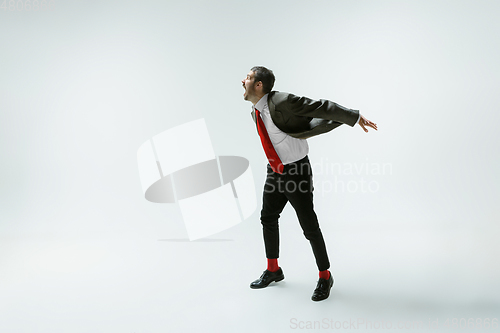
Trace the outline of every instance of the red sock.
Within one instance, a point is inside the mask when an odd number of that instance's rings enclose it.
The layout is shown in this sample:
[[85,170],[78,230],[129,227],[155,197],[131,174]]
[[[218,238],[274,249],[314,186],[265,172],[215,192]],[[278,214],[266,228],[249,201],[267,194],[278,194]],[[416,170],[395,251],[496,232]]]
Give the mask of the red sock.
[[267,259],[268,266],[267,269],[268,270],[272,272],[276,272],[279,268],[278,264],[278,260],[276,259]]
[[330,274],[331,275],[329,270],[323,270],[325,271],[320,271],[319,274],[319,278],[324,278],[322,279],[328,280],[330,278]]

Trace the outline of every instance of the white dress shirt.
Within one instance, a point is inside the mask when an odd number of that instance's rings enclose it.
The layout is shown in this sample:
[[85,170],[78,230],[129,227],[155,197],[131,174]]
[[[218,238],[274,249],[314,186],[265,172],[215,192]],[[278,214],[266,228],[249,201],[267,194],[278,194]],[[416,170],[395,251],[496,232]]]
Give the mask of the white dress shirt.
[[301,139],[295,138],[280,130],[273,122],[269,110],[267,100],[268,94],[265,94],[252,108],[259,110],[261,118],[262,119],[274,148],[276,151],[283,165],[298,161],[306,156],[310,150],[306,139]]

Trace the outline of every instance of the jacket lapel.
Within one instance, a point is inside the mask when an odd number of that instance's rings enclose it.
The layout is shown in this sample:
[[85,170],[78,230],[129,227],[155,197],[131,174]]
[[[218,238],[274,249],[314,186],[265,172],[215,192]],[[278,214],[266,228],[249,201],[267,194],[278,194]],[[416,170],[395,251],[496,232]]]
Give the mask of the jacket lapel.
[[256,125],[257,132],[258,134],[258,130],[256,116],[255,111],[256,110],[252,109],[251,114],[252,118]]

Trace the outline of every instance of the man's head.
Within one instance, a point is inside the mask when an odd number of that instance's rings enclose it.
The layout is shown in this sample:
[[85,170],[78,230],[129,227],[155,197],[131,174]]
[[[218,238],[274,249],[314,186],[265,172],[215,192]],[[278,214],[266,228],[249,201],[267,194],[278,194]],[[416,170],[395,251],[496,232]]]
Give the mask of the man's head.
[[272,89],[275,81],[275,77],[272,71],[264,67],[260,66],[254,66],[247,75],[245,79],[242,80],[242,83],[245,90],[244,97],[245,100],[248,100],[255,104],[266,94],[270,92]]

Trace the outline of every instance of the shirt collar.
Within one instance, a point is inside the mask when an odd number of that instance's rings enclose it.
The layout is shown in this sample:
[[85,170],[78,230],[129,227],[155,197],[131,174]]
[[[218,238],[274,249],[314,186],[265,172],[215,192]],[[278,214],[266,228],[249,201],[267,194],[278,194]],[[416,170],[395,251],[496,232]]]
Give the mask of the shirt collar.
[[266,107],[267,107],[267,100],[268,94],[266,94],[254,105],[254,109],[261,111]]

